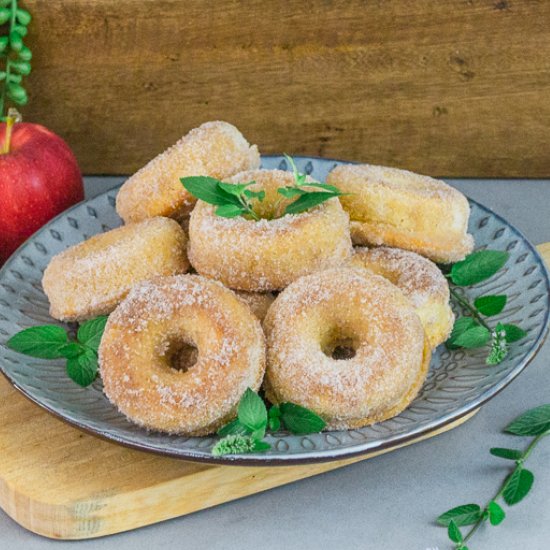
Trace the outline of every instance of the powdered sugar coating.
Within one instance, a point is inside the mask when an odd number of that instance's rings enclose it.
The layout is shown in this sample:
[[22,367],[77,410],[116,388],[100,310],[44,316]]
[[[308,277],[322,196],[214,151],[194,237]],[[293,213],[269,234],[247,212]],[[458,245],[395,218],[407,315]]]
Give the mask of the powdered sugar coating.
[[64,251],[53,257],[44,273],[42,284],[50,303],[50,314],[55,318],[61,320],[81,320],[109,313],[116,307],[134,285],[142,281],[163,275],[171,275],[186,272],[190,266],[186,255],[187,238],[182,228],[172,219],[157,217],[139,223],[131,224],[97,235]]
[[424,326],[427,335],[433,348],[446,340],[452,328],[454,321],[454,315],[449,304],[450,295],[447,280],[436,265],[431,261],[413,252],[389,247],[368,248],[356,247],[348,265],[362,267],[387,279],[398,287],[411,302],[415,308]]
[[[192,213],[189,226],[189,254],[192,265],[201,274],[220,280],[230,288],[248,291],[265,291],[281,289],[300,276],[339,265],[350,256],[352,251],[348,218],[337,199],[332,199],[303,213],[292,215],[288,214],[274,219],[249,220],[241,216],[233,218],[223,218],[215,214],[215,207],[199,200]],[[294,180],[290,172],[278,170],[254,170],[240,173],[231,179],[233,183],[257,181],[250,189],[256,191],[263,190],[267,193],[263,202],[255,202],[254,208],[263,215],[271,213],[280,214],[289,201],[276,192],[278,188],[292,185]]]
[[166,216],[179,219],[189,214],[197,200],[181,185],[180,178],[187,176],[205,175],[223,179],[243,170],[257,168],[260,163],[259,152],[255,145],[251,146],[236,127],[226,122],[215,121],[207,122],[192,130],[175,144],[152,160],[127,180],[118,193],[116,207],[118,213],[125,222],[138,221],[155,216]]
[[[195,275],[184,275],[162,278],[137,285],[109,318],[100,346],[100,367],[105,393],[111,402],[132,421],[147,428],[171,433],[199,435],[211,433],[234,416],[240,398],[248,386],[256,391],[261,384],[265,367],[265,347],[264,336],[259,322],[233,292],[217,282]],[[179,371],[170,367],[168,351],[174,342],[182,342],[196,346],[198,353],[196,363],[186,371]]]
[[389,245],[417,252],[435,261],[445,263],[461,260],[473,250],[473,238],[467,231],[470,210],[468,202],[464,195],[444,182],[433,178],[394,168],[364,164],[360,165],[341,165],[334,168],[327,177],[327,183],[335,185],[348,194],[340,198],[343,207],[350,214],[352,239],[355,245]]
[[[291,401],[311,409],[321,415],[332,429],[343,429],[362,426],[393,416],[407,406],[417,393],[426,375],[430,358],[430,349],[420,320],[409,301],[398,288],[385,279],[360,268],[342,268],[323,271],[299,279],[287,287],[277,298],[269,310],[264,323],[268,345],[265,387],[268,398],[275,403]],[[355,349],[355,356],[347,360],[335,360],[324,352],[343,342]]]

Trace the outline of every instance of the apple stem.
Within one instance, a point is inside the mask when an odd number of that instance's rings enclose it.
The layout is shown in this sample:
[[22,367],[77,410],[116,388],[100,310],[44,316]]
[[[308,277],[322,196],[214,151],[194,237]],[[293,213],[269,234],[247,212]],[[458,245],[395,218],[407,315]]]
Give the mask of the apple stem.
[[6,130],[4,142],[2,149],[1,154],[9,154],[10,150],[11,141],[13,126],[16,122],[21,122],[22,118],[19,112],[14,108],[10,108],[7,115],[6,120]]

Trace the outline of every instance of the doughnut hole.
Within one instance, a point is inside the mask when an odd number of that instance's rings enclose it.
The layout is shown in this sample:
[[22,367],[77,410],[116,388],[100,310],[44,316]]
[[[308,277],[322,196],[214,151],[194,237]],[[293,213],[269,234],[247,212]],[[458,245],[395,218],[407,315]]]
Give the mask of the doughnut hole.
[[186,372],[197,363],[199,353],[195,344],[180,337],[172,337],[165,344],[165,350],[162,356],[164,359],[168,367],[174,370],[182,372]]
[[326,356],[335,360],[349,360],[355,357],[361,343],[357,335],[350,334],[348,331],[339,327],[334,327],[327,333],[321,341],[321,349]]

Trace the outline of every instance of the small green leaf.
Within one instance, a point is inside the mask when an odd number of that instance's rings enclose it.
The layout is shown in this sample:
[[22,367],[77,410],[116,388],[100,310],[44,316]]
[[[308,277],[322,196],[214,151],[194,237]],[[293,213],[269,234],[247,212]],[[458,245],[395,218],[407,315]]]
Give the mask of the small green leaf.
[[27,11],[21,8],[17,9],[16,14],[17,19],[21,25],[25,25],[25,26],[29,24],[32,18],[30,13]]
[[269,410],[268,413],[269,418],[279,418],[281,414],[280,409],[278,405],[272,405]]
[[76,383],[83,387],[90,385],[96,378],[98,371],[98,364],[97,355],[90,349],[86,349],[85,352],[73,358],[67,359],[67,364],[66,368],[68,376]]
[[30,61],[32,58],[32,54],[31,50],[27,47],[23,46],[19,52],[18,55],[19,59],[23,60],[24,61]]
[[21,35],[16,31],[12,31],[9,35],[9,41],[11,48],[15,51],[20,51],[23,47],[23,43]]
[[85,352],[86,348],[77,342],[69,342],[61,347],[59,351],[60,355],[68,359],[72,359]]
[[10,66],[13,69],[20,74],[25,76],[31,73],[31,64],[27,61],[11,61]]
[[55,325],[44,325],[27,328],[21,331],[16,334],[9,339],[6,344],[9,348],[20,353],[34,357],[48,359],[54,359],[63,357],[59,350],[68,342],[67,333],[63,328]]
[[332,185],[324,183],[314,182],[307,182],[303,185],[306,187],[311,187],[320,189],[325,191],[331,193],[336,196],[340,196],[344,193],[341,193],[340,189]]
[[263,427],[253,431],[251,434],[252,439],[256,441],[260,441],[264,438],[267,425]]
[[472,253],[463,260],[454,264],[451,269],[450,273],[452,282],[459,286],[468,286],[476,284],[485,280],[491,277],[503,267],[509,257],[507,252],[492,250],[483,250]]
[[231,218],[236,217],[246,212],[246,211],[242,206],[230,204],[225,204],[227,205],[218,206],[215,211],[216,215],[222,217],[227,218]]
[[508,425],[505,429],[506,432],[516,435],[525,436],[537,436],[550,430],[550,404],[545,404],[525,412]]
[[437,522],[441,525],[448,526],[452,520],[458,526],[469,525],[477,522],[481,515],[481,509],[479,505],[475,504],[466,504],[455,507],[449,510],[437,518]]
[[472,317],[458,317],[455,322],[451,334],[446,342],[446,346],[450,349],[455,349],[458,347],[454,343],[457,338],[462,334],[468,330],[479,325]]
[[335,197],[335,194],[328,192],[309,192],[309,193],[302,195],[297,199],[286,207],[285,214],[298,214],[304,212],[329,200]]
[[469,349],[481,347],[487,344],[491,337],[490,331],[481,325],[477,325],[467,330],[461,334],[453,341],[453,345],[459,347],[467,348]]
[[306,194],[307,194],[307,190],[301,189],[297,187],[284,187],[278,189],[277,192],[286,198],[292,198]]
[[288,430],[294,434],[305,434],[321,432],[325,428],[326,422],[320,416],[308,409],[299,405],[290,402],[280,403],[280,417],[283,424]]
[[496,315],[502,311],[506,305],[507,299],[507,295],[489,295],[476,298],[474,302],[475,307],[477,308],[479,312],[486,316],[491,316]]
[[265,192],[264,190],[258,191],[253,191],[246,189],[243,192],[244,196],[249,199],[256,199],[260,202],[262,202],[265,198]]
[[267,425],[267,409],[262,399],[253,391],[249,388],[247,388],[239,403],[238,410],[238,418],[241,423],[253,432],[257,430],[264,429]]
[[496,526],[500,524],[504,520],[506,515],[504,511],[500,505],[494,501],[491,501],[488,505],[487,509],[489,514],[489,520],[492,526]]
[[238,434],[239,435],[246,435],[249,431],[237,418],[224,426],[217,431],[217,434],[221,436],[234,435]]
[[8,77],[8,82],[14,82],[18,84],[19,83],[22,81],[22,77],[20,74],[10,73]]
[[24,88],[18,84],[14,83],[9,83],[7,88],[7,92],[10,98],[14,100],[21,100],[25,98],[26,98],[26,92]]
[[220,182],[218,182],[218,187],[227,193],[236,197],[240,197],[243,193],[245,189],[255,183],[255,181],[239,184],[235,184]]
[[512,343],[521,339],[527,336],[527,332],[518,326],[513,324],[502,324],[502,328],[505,332],[505,338],[508,343]]
[[460,543],[463,541],[463,537],[460,531],[460,530],[456,524],[452,519],[449,523],[448,528],[448,536],[450,540],[456,543]]
[[513,449],[503,448],[491,448],[490,453],[494,456],[515,461],[521,459],[523,455],[521,451]]
[[99,346],[108,318],[107,316],[100,316],[82,323],[79,328],[77,334],[78,341],[92,349],[97,353]]
[[506,503],[511,506],[521,501],[529,492],[532,486],[534,479],[532,472],[519,466],[517,466],[513,473],[508,478],[503,493],[503,497]]
[[254,451],[259,452],[263,452],[268,450],[271,449],[271,445],[268,443],[264,441],[259,440],[255,440],[254,443]]
[[28,33],[28,30],[26,26],[19,25],[15,24],[13,28],[21,37],[25,37]]
[[281,427],[281,422],[279,417],[270,417],[268,421],[268,425],[270,430],[274,432],[280,431]]
[[240,205],[238,198],[224,191],[219,186],[219,180],[206,176],[193,176],[191,177],[185,177],[180,179],[184,187],[196,198],[213,205],[220,206],[228,204],[233,204]]
[[5,8],[0,8],[0,25],[4,24],[9,20],[11,15],[11,11],[9,9]]

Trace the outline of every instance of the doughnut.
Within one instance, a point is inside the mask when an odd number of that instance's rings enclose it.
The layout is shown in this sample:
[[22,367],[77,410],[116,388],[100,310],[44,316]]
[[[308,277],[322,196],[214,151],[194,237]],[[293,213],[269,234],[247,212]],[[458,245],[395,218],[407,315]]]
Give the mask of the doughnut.
[[223,179],[243,170],[257,168],[260,163],[258,148],[249,144],[236,127],[226,122],[216,121],[205,123],[191,131],[170,148],[156,157],[127,180],[120,189],[116,201],[116,211],[126,223],[139,221],[156,216],[164,216],[178,219],[183,218],[191,211],[196,201],[181,184],[180,177],[202,175]]
[[349,263],[352,266],[362,267],[387,279],[398,287],[411,302],[422,322],[425,331],[432,348],[436,347],[447,339],[452,329],[454,321],[454,315],[449,304],[450,295],[447,281],[437,266],[429,260],[413,252],[387,247],[380,247],[371,249],[356,247]]
[[466,197],[457,190],[439,180],[400,169],[365,164],[361,165],[341,165],[334,168],[327,177],[327,183],[336,186],[347,195],[340,197],[341,203],[350,216],[352,240],[357,245],[387,245],[414,251],[437,262],[444,263],[455,262],[462,259],[473,250],[473,238],[467,231],[470,209]]
[[337,430],[357,428],[395,416],[409,405],[420,389],[429,368],[431,349],[419,317],[410,302],[397,287],[384,278],[360,268],[341,268],[328,270],[303,277],[292,283],[278,296],[268,312],[264,324],[267,341],[267,370],[264,384],[267,398],[273,403],[293,402],[313,410],[327,422],[328,429]]
[[269,308],[275,299],[275,294],[270,292],[264,293],[255,292],[235,291],[238,297],[242,299],[249,307],[255,316],[262,322],[266,315]]
[[43,275],[42,286],[50,302],[50,313],[52,317],[65,321],[82,320],[109,313],[116,307],[134,285],[140,282],[158,276],[185,273],[189,267],[186,251],[187,237],[176,221],[168,218],[156,217],[137,223],[121,227],[92,237],[86,241],[71,247],[52,258]]
[[240,216],[233,218],[223,218],[215,214],[215,207],[199,200],[191,214],[189,226],[189,256],[191,263],[198,273],[221,281],[230,288],[252,292],[262,292],[282,289],[298,277],[320,270],[338,266],[351,255],[352,249],[349,231],[349,220],[336,197],[302,213],[282,215],[286,206],[292,201],[277,193],[277,188],[294,185],[294,178],[291,172],[279,170],[253,170],[240,173],[229,179],[229,183],[257,182],[249,188],[254,191],[265,190],[265,199],[261,202],[254,199],[253,206],[256,213],[262,218],[258,221],[250,220]]
[[106,396],[129,420],[148,429],[175,434],[190,435],[204,435],[212,433],[236,416],[239,400],[248,387],[259,390],[265,369],[265,340],[260,323],[250,310],[233,292],[217,282],[195,275],[176,275],[143,282],[134,287],[125,299],[109,317],[100,345],[99,354],[100,371]]

